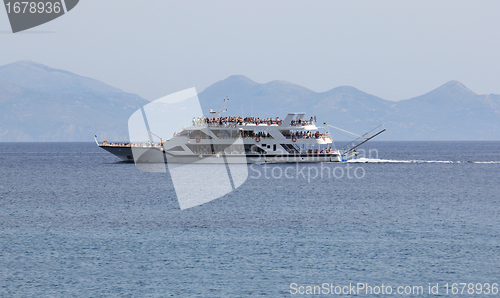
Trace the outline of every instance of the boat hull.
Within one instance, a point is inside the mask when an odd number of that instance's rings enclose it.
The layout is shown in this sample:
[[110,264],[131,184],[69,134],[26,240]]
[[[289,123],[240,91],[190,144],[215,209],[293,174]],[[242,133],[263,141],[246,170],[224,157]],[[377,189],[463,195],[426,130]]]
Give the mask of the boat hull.
[[134,160],[132,152],[131,147],[121,146],[107,146],[99,145],[99,147],[109,152],[118,157],[124,161],[129,161],[133,162]]
[[[184,154],[175,155],[163,153],[163,160],[168,163],[199,164],[228,164],[247,163],[251,164],[274,163],[329,162],[341,162],[342,160],[340,155],[336,153],[322,154],[212,154],[188,155]],[[101,146],[100,147],[118,157],[124,161],[134,161],[133,153],[131,147],[121,146]],[[143,163],[154,162],[158,162],[158,152],[161,148],[152,148],[133,147],[134,151],[142,153],[138,161]]]

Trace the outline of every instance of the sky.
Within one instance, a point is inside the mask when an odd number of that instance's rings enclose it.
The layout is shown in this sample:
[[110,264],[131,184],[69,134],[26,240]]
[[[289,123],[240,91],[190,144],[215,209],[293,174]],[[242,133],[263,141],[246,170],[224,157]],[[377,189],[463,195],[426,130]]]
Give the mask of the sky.
[[12,34],[5,9],[0,9],[0,65],[22,60],[32,60],[54,68],[64,69],[80,75],[97,79],[128,92],[134,93],[151,100],[194,86],[200,92],[210,85],[231,75],[244,75],[259,83],[281,80],[292,82],[317,92],[323,92],[339,86],[348,85],[388,100],[396,101],[421,95],[451,80],[457,80],[478,94],[500,93],[500,1],[332,1],[270,1],[197,1],[81,0],[73,10],[55,20],[23,32]]

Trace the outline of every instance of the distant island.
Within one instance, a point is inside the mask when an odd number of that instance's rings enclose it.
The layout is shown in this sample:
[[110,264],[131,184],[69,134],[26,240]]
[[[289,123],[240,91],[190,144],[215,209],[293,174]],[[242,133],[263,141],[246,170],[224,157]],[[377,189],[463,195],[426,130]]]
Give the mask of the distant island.
[[51,142],[72,141],[93,141],[94,134],[98,134],[102,138],[112,140],[128,140],[127,121],[131,114],[143,105],[150,102],[137,95],[127,93],[94,79],[84,77],[62,70],[55,69],[30,61],[20,61],[0,67],[0,141],[47,141]]
[[[394,102],[371,95],[349,86],[341,86],[325,92],[318,93],[295,84],[283,81],[274,81],[264,84],[259,84],[244,76],[235,75],[213,84],[198,95],[204,112],[219,108],[224,97],[229,96],[230,100],[226,105],[229,115],[236,116],[283,117],[289,112],[305,112],[318,118],[318,127],[324,122],[361,134],[380,124],[384,124],[388,130],[377,140],[499,140],[500,116],[500,95],[493,94],[485,95],[476,94],[457,81],[451,81],[421,96]],[[32,61],[20,61],[0,67],[0,142],[45,141],[92,141],[94,134],[110,141],[123,141],[128,139],[127,122],[130,115],[136,110],[149,102],[138,95],[128,93],[94,79],[83,77],[67,71],[55,69]],[[334,139],[345,140],[350,138],[332,132]]]

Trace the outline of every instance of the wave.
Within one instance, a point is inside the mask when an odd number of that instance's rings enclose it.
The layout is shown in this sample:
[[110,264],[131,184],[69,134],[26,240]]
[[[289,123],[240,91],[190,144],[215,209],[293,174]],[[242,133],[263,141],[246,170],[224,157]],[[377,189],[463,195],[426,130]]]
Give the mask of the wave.
[[456,164],[465,163],[486,164],[500,164],[500,161],[451,161],[429,160],[400,160],[382,159],[360,158],[356,159],[352,159],[347,161],[347,162],[352,163],[435,163]]

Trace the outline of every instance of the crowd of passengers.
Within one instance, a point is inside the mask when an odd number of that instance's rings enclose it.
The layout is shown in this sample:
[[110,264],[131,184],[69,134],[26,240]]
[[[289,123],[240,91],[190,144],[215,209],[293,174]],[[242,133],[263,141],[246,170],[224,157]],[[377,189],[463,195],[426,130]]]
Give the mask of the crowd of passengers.
[[252,131],[241,131],[240,135],[241,135],[242,138],[257,138],[255,137],[262,138],[272,138],[272,137],[269,133],[263,132],[259,132],[255,133]]
[[148,147],[163,146],[163,142],[155,144],[154,142],[152,143],[151,144],[148,140],[145,144],[140,143],[136,144],[132,143],[108,143],[107,141],[103,141],[102,144],[102,146],[116,147]]
[[306,121],[301,119],[295,120],[291,120],[290,126],[306,126],[314,123],[314,117],[312,117],[311,116],[310,121]]
[[315,154],[327,154],[332,153],[334,152],[333,148],[330,147],[326,149],[310,149],[309,148],[308,153]]
[[[199,149],[197,150],[193,150],[194,155],[195,154],[244,154],[248,154],[255,153],[250,150],[248,150],[248,149],[244,151],[240,150],[226,150],[222,151],[220,150],[216,151],[212,151],[205,149]],[[310,154],[327,154],[334,153],[334,149],[330,147],[329,148],[323,149],[311,149],[306,151]]]
[[218,125],[235,124],[240,125],[253,124],[257,125],[261,124],[276,125],[282,125],[282,120],[278,118],[280,117],[263,119],[251,117],[226,117],[212,118],[201,117],[197,118],[193,118],[193,125],[208,125],[213,124]]
[[319,131],[314,132],[308,131],[298,131],[296,132],[292,132],[290,136],[287,138],[294,138],[294,137],[298,139],[315,139],[320,138],[324,136],[325,135],[318,132]]
[[329,147],[325,149],[311,149],[307,150],[308,153],[317,154],[324,154],[333,153],[333,148],[331,147]]
[[[216,118],[196,117],[192,119],[193,125],[208,125],[212,124],[219,125],[233,124],[242,125],[253,124],[258,125],[262,124],[273,125],[281,125],[282,121],[279,117],[262,119],[253,117],[222,117]],[[296,120],[292,120],[290,124],[292,126],[305,126],[313,123],[315,117],[311,117],[310,121],[306,121],[301,119]]]
[[[320,138],[325,136],[325,135],[318,132],[318,131],[314,132],[310,131],[296,131],[298,132],[287,133],[283,132],[283,134],[286,138],[290,139],[296,137],[294,138],[301,139],[315,139]],[[241,137],[246,138],[252,138],[256,137],[263,138],[272,138],[272,137],[269,133],[263,132],[254,133],[251,131],[242,131],[241,133]]]

